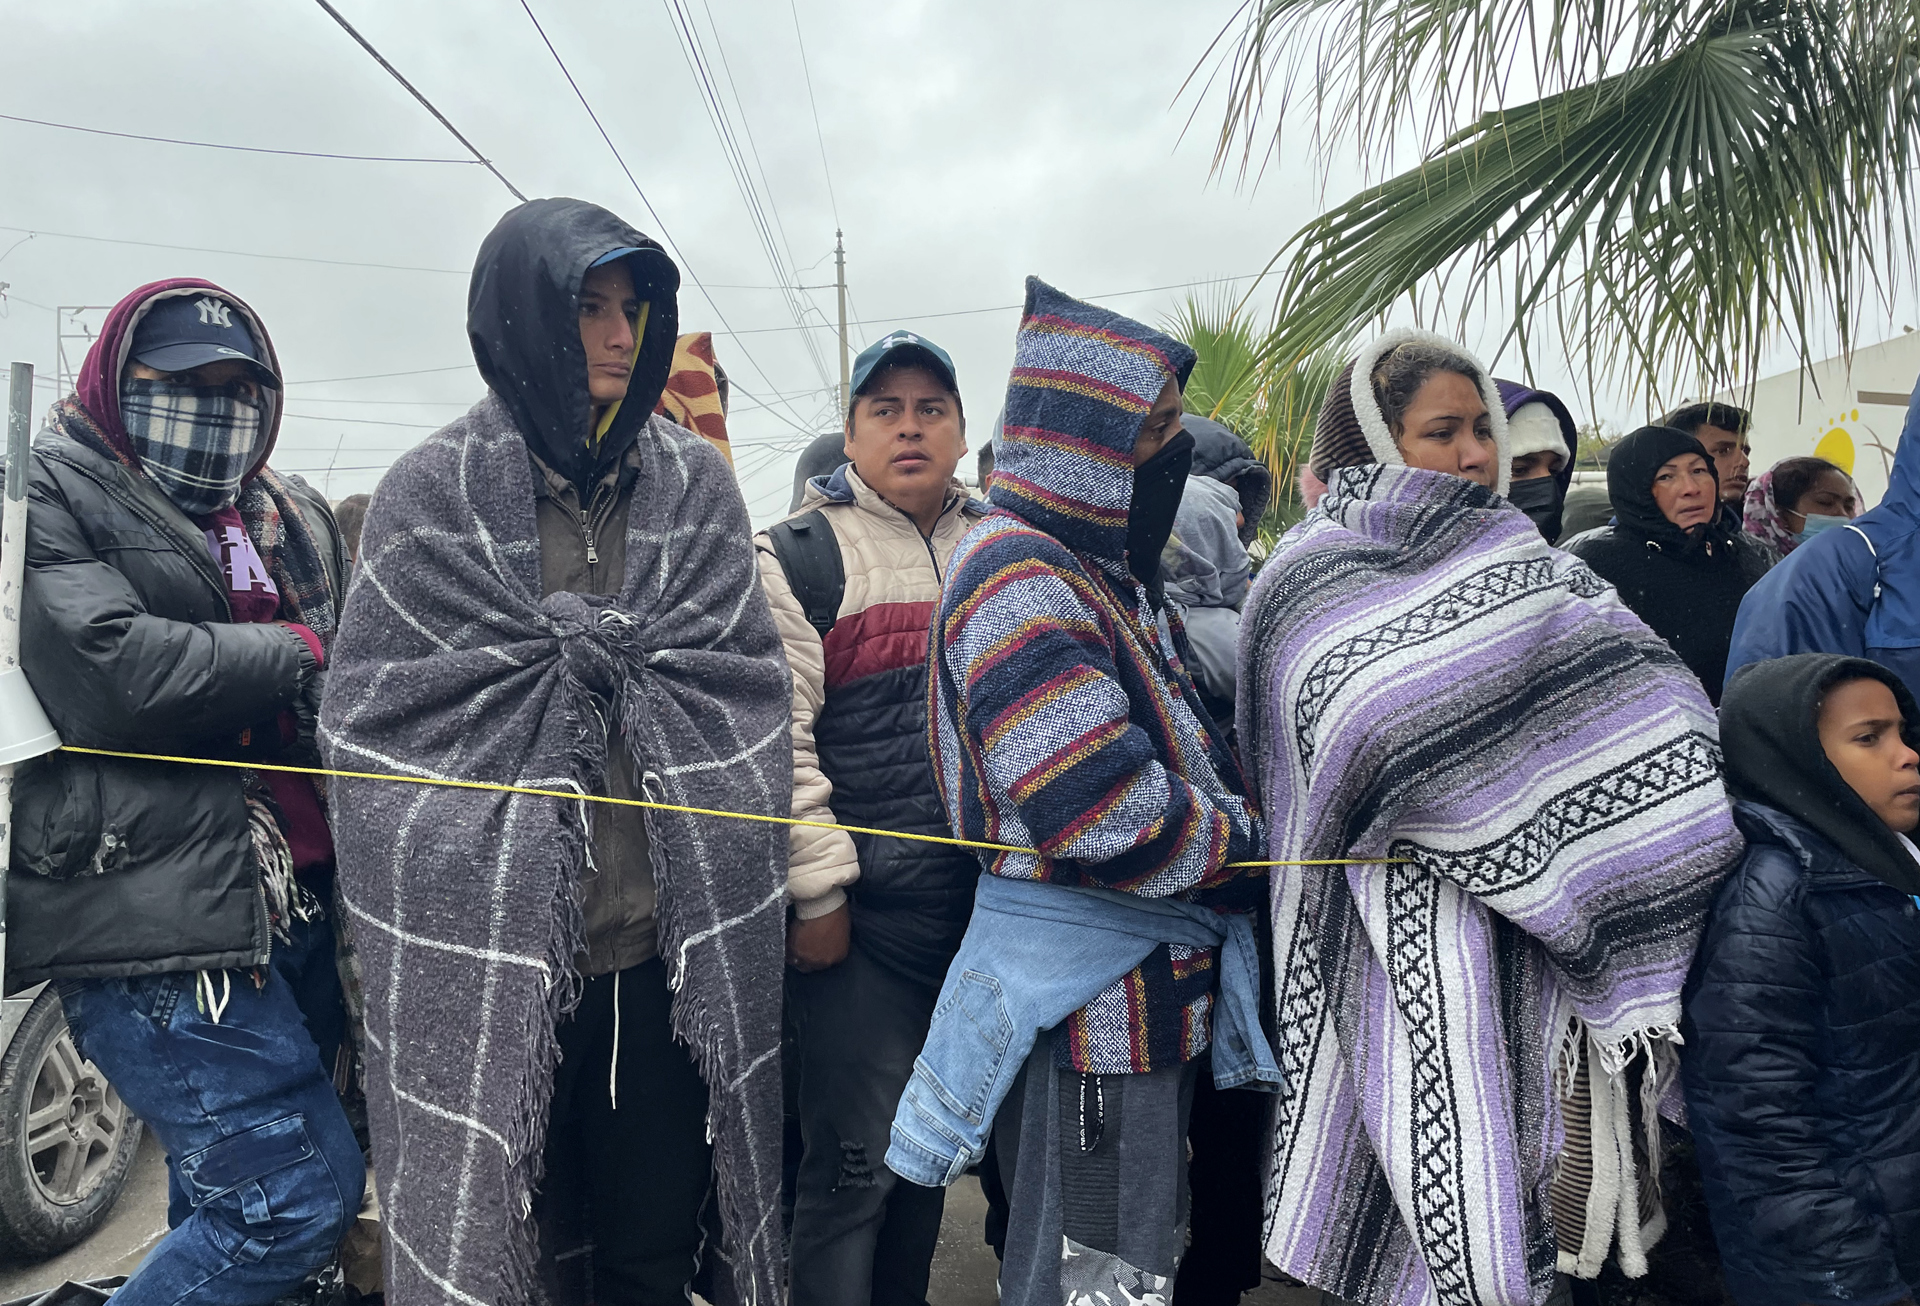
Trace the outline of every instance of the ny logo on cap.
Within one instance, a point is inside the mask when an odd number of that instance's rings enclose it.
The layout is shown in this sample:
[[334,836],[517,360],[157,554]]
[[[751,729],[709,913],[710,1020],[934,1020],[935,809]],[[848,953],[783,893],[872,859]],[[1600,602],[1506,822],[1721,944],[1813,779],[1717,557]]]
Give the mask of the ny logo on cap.
[[920,340],[916,335],[906,332],[899,332],[888,338],[885,344],[888,348],[903,344],[919,344]]
[[211,298],[202,298],[194,303],[199,312],[200,325],[214,325],[225,328],[232,327],[230,306]]

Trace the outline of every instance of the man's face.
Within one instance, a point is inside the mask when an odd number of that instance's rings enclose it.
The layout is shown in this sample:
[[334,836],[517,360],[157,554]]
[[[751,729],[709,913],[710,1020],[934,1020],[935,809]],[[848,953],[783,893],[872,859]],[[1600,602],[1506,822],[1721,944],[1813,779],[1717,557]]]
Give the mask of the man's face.
[[1739,503],[1744,500],[1749,481],[1750,445],[1746,436],[1713,425],[1703,425],[1696,430],[1695,436],[1715,463],[1720,485],[1720,499],[1724,502]]
[[924,367],[906,365],[886,368],[855,398],[844,449],[862,480],[892,504],[913,512],[928,503],[943,502],[959,459],[966,451],[959,401],[942,380]]
[[1517,456],[1511,460],[1510,483],[1550,477],[1554,473],[1560,457],[1551,451],[1539,451],[1534,453]]
[[589,395],[595,408],[603,408],[625,398],[630,378],[640,306],[624,259],[587,270],[579,296],[579,327],[587,361]]
[[239,396],[253,403],[261,403],[261,387],[256,369],[250,363],[235,359],[223,359],[178,372],[165,372],[136,361],[128,362],[126,376],[131,379],[163,381],[182,386],[214,388],[232,385]]
[[1182,393],[1176,380],[1169,380],[1164,385],[1162,391],[1145,419],[1137,436],[1132,456],[1133,465],[1137,467],[1147,462],[1181,431]]

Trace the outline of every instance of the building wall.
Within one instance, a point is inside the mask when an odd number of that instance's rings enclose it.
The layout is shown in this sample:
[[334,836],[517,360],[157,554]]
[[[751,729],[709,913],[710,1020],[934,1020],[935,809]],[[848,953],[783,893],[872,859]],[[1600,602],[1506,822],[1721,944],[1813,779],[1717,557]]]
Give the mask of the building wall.
[[1920,332],[1908,331],[1884,343],[1854,351],[1851,364],[1838,357],[1758,381],[1749,395],[1723,394],[1715,397],[1748,407],[1752,413],[1753,474],[1757,475],[1782,458],[1815,453],[1850,469],[1863,496],[1863,508],[1877,504],[1886,487],[1891,460],[1904,424],[1907,398],[1920,376]]

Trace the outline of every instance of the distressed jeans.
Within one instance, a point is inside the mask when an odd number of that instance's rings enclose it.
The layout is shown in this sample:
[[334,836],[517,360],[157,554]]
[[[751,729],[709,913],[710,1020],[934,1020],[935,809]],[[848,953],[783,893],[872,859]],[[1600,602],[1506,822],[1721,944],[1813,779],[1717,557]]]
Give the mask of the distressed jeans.
[[845,962],[815,973],[788,972],[788,1000],[798,1048],[798,1112],[803,1143],[791,1235],[790,1282],[792,1306],[924,1306],[946,1191],[904,1182],[883,1164],[894,1114],[928,1030],[938,990],[898,974],[867,957],[856,939]]
[[170,1210],[172,1229],[114,1298],[118,1306],[257,1306],[295,1288],[329,1262],[359,1210],[364,1187],[364,1160],[288,985],[272,969],[257,990],[250,974],[232,970],[214,978],[215,996],[226,1003],[217,1023],[199,993],[197,972],[61,982],[58,987],[75,1041],[166,1148],[172,1189],[187,1199]]

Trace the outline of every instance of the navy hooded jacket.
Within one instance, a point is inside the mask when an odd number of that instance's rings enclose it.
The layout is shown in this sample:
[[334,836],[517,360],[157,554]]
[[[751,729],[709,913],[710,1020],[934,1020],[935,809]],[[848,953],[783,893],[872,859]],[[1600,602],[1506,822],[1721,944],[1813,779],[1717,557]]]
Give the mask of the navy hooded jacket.
[[[1721,715],[1722,743],[1747,853],[1718,896],[1685,995],[1683,1069],[1688,1115],[1727,1287],[1740,1306],[1881,1305],[1902,1300],[1920,1283],[1920,913],[1909,893],[1920,890],[1920,866],[1827,761],[1816,726],[1820,699],[1836,682],[1884,672],[1867,661],[1805,654],[1753,665],[1729,683]],[[1913,745],[1920,715],[1905,688],[1891,684]]]
[[1909,411],[1894,460],[1888,489],[1880,504],[1845,528],[1823,532],[1798,547],[1747,592],[1736,619],[1727,666],[1728,677],[1748,663],[1804,652],[1827,652],[1868,658],[1896,672],[1908,685],[1920,685],[1920,438],[1915,437],[1919,397]]

